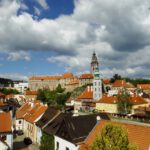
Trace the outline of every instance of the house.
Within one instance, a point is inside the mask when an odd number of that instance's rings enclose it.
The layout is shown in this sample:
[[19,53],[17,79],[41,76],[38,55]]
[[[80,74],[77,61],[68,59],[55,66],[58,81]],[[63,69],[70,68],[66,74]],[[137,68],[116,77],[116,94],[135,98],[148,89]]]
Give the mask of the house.
[[124,80],[116,80],[112,85],[112,90],[118,90],[119,91],[125,88],[128,89],[135,89],[135,88],[131,83],[127,82]]
[[[62,120],[59,125],[60,127],[57,131],[54,136],[55,142],[55,150],[77,150],[84,141],[91,131],[99,121],[100,118],[107,119],[109,119],[107,115],[103,113],[98,114],[87,115],[79,116],[72,116],[70,115],[64,116]],[[57,124],[54,126],[53,126],[54,128]]]
[[25,97],[26,101],[35,101],[37,98],[38,91],[32,91],[34,90],[30,91],[32,90],[28,90],[26,91],[25,92]]
[[78,97],[74,102],[74,110],[82,111],[85,110],[93,110],[95,107],[95,101],[93,99],[93,87],[92,86],[88,86]]
[[[110,113],[118,113],[117,105],[118,99],[118,97],[116,96],[111,96],[103,95],[102,99],[99,100],[96,104],[96,110]],[[133,105],[132,108],[131,113],[134,114],[134,109],[140,107],[138,106],[148,107],[149,105],[147,101],[143,98],[137,95],[133,95],[131,96],[130,97],[130,101]]]
[[36,144],[37,138],[37,130],[36,123],[42,116],[47,109],[47,106],[46,106],[39,102],[35,103],[31,103],[31,109],[25,114],[24,119],[24,124],[23,129],[25,136],[30,137],[34,144],[35,142]]
[[137,88],[141,89],[141,90],[147,94],[150,94],[150,84],[137,84]]
[[24,118],[25,116],[28,112],[29,111],[31,110],[32,104],[31,102],[28,102],[24,104],[16,111],[15,125],[15,129],[18,131],[19,130],[23,130],[24,124]]
[[37,139],[36,143],[38,143],[40,145],[41,138],[42,134],[42,130],[50,123],[58,116],[61,112],[53,107],[48,107],[48,108],[40,119],[36,122],[37,132]]
[[106,120],[103,120],[99,121],[87,137],[84,142],[80,147],[79,150],[88,150],[88,147],[93,143],[97,136],[101,134],[102,129],[105,125],[109,123],[114,124],[116,124],[122,126],[127,129],[128,135],[129,140],[130,144],[137,145],[138,149],[141,150],[149,150],[150,142],[150,127],[149,123],[148,125],[137,123],[139,124],[133,123],[135,122],[131,123],[123,122]]
[[47,108],[47,106],[42,104],[40,101],[37,101],[33,102],[28,102],[21,106],[16,112],[16,119],[15,121],[16,125],[15,123],[16,130],[23,130],[25,134],[25,136],[30,137],[34,143],[36,143],[37,137],[37,129],[35,123],[36,125],[36,123],[42,116],[46,110]]
[[1,119],[0,124],[0,148],[3,148],[1,147],[6,148],[7,146],[7,149],[11,149],[12,150],[13,148],[13,139],[12,126],[12,122],[11,113],[9,112],[0,112],[0,121]]

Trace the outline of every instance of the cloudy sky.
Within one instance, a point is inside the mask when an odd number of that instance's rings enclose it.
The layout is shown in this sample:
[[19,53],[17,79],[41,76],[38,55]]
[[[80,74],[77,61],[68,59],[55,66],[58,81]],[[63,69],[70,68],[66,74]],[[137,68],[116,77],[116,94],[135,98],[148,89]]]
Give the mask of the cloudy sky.
[[148,0],[78,0],[0,0],[0,76],[5,77],[21,79],[27,79],[28,76],[39,75],[46,75],[61,74],[67,71],[70,71],[74,73],[88,72],[90,69],[91,56],[94,50],[97,53],[100,64],[100,69],[102,78],[106,78],[110,77],[114,74],[117,73],[123,76],[150,78],[150,1]]

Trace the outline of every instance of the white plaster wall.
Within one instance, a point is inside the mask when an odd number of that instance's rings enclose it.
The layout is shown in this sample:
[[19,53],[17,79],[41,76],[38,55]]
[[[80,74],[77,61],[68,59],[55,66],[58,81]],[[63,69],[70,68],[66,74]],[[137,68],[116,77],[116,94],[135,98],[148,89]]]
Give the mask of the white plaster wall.
[[57,150],[56,147],[57,149],[56,145],[58,141],[59,143],[59,150],[66,150],[66,148],[69,148],[69,150],[78,150],[79,146],[74,144],[59,137],[55,136],[54,135],[55,145],[55,150]]
[[[23,119],[17,119],[16,122],[16,130],[23,130]],[[19,121],[21,121],[21,124],[19,124]]]
[[42,134],[42,132],[40,128],[38,126],[37,128],[37,141],[35,141],[39,144],[37,145],[40,145]]
[[13,136],[14,135],[10,134],[6,136],[6,142],[9,146],[11,150],[13,149]]

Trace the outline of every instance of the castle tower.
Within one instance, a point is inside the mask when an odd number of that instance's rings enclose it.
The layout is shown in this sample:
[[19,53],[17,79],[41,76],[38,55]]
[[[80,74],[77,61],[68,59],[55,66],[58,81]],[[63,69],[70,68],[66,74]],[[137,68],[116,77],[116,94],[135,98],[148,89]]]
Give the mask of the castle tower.
[[99,66],[99,64],[95,53],[94,51],[92,58],[91,66],[93,75],[93,99],[96,100],[100,100],[98,99],[102,98],[102,82],[100,77]]
[[93,52],[91,63],[91,71],[92,75],[95,71],[99,70],[99,67],[98,69],[99,65],[96,54],[97,53]]

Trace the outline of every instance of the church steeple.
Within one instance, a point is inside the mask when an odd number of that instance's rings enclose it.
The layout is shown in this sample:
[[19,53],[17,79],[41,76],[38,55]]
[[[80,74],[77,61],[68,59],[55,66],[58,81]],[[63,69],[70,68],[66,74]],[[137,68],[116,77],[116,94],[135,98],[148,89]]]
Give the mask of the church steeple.
[[91,72],[92,74],[96,71],[99,71],[99,65],[95,51],[94,51],[92,56],[91,65]]
[[99,67],[99,65],[97,57],[95,52],[93,52],[91,64],[91,71],[93,75],[93,98],[95,101],[101,99],[102,97],[102,84],[100,76]]

